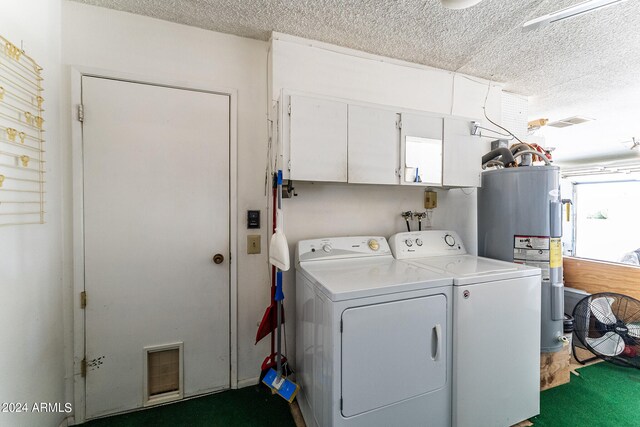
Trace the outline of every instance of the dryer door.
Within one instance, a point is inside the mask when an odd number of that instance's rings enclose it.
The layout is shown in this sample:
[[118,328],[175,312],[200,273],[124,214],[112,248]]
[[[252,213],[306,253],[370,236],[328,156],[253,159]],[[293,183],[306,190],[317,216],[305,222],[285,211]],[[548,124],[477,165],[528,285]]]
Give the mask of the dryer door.
[[446,373],[449,366],[446,342],[449,331],[447,323],[447,302],[443,294],[346,309],[342,315],[342,416],[349,417],[357,415],[440,389],[446,385]]

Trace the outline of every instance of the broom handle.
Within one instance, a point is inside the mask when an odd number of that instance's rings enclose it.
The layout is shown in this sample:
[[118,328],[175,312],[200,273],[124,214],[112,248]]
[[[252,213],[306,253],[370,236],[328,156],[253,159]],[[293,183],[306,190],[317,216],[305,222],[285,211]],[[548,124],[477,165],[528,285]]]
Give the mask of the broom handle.
[[[276,355],[277,369],[277,376],[280,377],[282,376],[281,344],[282,326],[282,301],[277,301],[277,351]],[[282,206],[282,172],[283,171],[279,170],[277,180],[277,201],[278,209],[281,210]],[[280,270],[276,268],[276,273]],[[277,226],[281,227],[282,223]]]
[[[273,181],[273,185],[272,196],[272,231],[271,229],[272,234],[275,233],[276,225],[276,214],[277,192],[277,178]],[[273,301],[275,297],[276,287],[276,277],[277,271],[276,267],[272,265],[271,270],[272,277],[271,278],[271,301]],[[271,355],[275,355],[275,335],[272,330],[270,337],[270,343]]]
[[281,320],[282,312],[281,314],[282,306],[282,302],[278,301],[276,306],[277,312],[277,351],[276,355],[277,367],[277,376],[280,377],[282,376],[282,371],[281,348]]

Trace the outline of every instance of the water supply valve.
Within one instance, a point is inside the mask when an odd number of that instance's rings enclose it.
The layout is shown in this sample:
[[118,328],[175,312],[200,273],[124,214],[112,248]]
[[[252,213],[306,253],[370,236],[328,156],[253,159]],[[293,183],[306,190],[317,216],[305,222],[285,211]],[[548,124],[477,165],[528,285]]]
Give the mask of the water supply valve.
[[416,212],[414,213],[414,217],[418,219],[418,230],[421,231],[422,229],[422,221],[427,218],[427,213],[426,211],[424,212]]
[[401,217],[405,220],[407,228],[407,231],[410,232],[411,230],[409,221],[413,218],[413,212],[411,211],[405,211],[401,212]]

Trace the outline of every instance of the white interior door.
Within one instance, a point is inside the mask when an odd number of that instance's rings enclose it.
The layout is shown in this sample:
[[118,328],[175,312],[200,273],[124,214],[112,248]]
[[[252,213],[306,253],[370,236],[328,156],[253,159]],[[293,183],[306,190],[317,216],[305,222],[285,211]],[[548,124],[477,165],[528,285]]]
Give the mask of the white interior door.
[[[135,409],[156,402],[171,400],[230,387],[229,300],[229,96],[92,77],[82,77],[82,101],[84,106],[83,139],[85,280],[87,299],[85,318],[87,374],[86,379],[86,418]],[[178,348],[178,365],[172,357],[154,361],[153,368],[147,366],[148,352],[163,347]],[[148,389],[147,376],[155,382],[168,381],[170,392],[156,393]],[[180,385],[177,393],[172,385],[177,369]],[[215,253],[223,255],[224,261],[217,265],[212,259]]]

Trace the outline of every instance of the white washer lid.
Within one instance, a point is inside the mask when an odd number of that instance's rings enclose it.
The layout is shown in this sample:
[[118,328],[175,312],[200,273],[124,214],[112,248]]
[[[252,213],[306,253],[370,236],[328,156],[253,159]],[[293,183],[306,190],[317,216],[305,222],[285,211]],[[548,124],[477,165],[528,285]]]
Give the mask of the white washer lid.
[[297,269],[310,280],[332,301],[337,301],[431,288],[451,285],[453,281],[451,276],[442,275],[426,267],[420,267],[401,261],[397,261],[390,256],[363,258],[317,262],[300,262]]
[[519,264],[470,255],[456,255],[452,256],[444,256],[421,258],[403,261],[434,270],[444,275],[454,276],[454,286],[474,284],[497,280],[503,280],[522,277],[540,275],[541,271],[537,268]]

